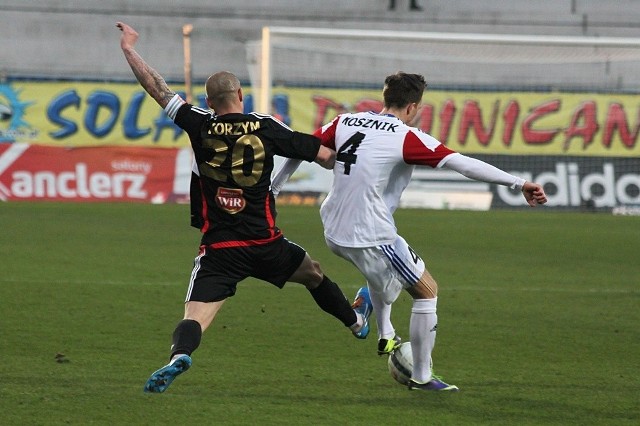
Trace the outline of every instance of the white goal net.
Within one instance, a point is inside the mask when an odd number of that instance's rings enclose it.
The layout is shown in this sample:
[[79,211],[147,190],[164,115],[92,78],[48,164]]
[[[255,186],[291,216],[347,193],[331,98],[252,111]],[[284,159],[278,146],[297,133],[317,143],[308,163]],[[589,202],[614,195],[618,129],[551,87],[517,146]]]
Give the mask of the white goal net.
[[[255,110],[266,112],[283,112],[296,130],[311,131],[339,112],[380,107],[380,94],[385,76],[399,71],[423,74],[429,85],[423,100],[425,108],[414,124],[460,152],[471,154],[527,178],[541,180],[546,184],[552,206],[571,208],[611,208],[616,206],[640,204],[640,107],[636,99],[640,89],[640,38],[538,36],[493,34],[470,34],[312,28],[269,27],[263,29],[262,40],[248,44],[247,55]],[[493,206],[515,206],[521,201],[499,188],[493,188]],[[423,187],[439,177],[430,177],[417,184]],[[274,99],[286,100],[286,108],[276,106]]]
[[258,48],[251,48],[250,62],[257,66],[252,74],[255,82],[261,86],[261,78],[267,78],[267,88],[274,84],[330,86],[380,86],[385,76],[398,70],[420,73],[426,76],[429,84],[438,87],[488,88],[529,90],[640,91],[640,38],[580,37],[412,32],[308,28],[268,27],[263,29],[263,37]]

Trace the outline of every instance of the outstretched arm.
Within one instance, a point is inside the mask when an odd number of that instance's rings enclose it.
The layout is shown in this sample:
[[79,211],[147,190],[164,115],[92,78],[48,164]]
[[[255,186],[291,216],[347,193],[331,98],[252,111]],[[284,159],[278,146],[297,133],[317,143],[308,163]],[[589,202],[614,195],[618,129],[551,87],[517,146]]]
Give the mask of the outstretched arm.
[[467,177],[475,180],[499,184],[511,187],[513,189],[520,189],[529,205],[534,208],[537,204],[543,204],[547,202],[545,193],[541,185],[519,178],[480,160],[457,153],[447,157],[444,167],[454,170]]
[[[287,158],[278,169],[273,176],[271,187],[272,192],[275,197],[277,197],[282,188],[292,175],[298,168],[302,162],[302,160]],[[314,161],[326,169],[333,169],[336,154],[334,150],[321,145],[318,153]]]
[[137,52],[134,47],[139,37],[138,33],[130,26],[122,22],[117,22],[116,25],[122,32],[120,45],[125,57],[138,81],[140,84],[159,105],[164,108],[175,94],[168,86],[165,80],[159,73],[149,66]]

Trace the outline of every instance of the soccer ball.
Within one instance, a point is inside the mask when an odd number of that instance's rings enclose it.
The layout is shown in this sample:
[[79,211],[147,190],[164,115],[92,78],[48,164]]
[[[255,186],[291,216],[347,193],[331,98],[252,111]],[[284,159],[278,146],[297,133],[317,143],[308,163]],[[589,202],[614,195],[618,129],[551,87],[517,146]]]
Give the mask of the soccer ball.
[[388,358],[388,368],[391,375],[397,382],[404,385],[408,385],[412,374],[413,363],[412,350],[410,342],[403,342]]

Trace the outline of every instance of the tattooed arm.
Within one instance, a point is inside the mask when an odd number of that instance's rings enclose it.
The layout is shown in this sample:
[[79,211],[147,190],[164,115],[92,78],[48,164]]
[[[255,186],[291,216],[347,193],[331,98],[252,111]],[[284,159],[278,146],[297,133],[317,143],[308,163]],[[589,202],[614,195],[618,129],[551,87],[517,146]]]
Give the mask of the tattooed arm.
[[125,57],[139,83],[160,106],[164,108],[176,93],[168,87],[166,82],[160,74],[148,65],[135,49],[134,46],[138,39],[139,35],[131,26],[121,22],[117,22],[116,25],[122,32],[121,41],[121,47]]

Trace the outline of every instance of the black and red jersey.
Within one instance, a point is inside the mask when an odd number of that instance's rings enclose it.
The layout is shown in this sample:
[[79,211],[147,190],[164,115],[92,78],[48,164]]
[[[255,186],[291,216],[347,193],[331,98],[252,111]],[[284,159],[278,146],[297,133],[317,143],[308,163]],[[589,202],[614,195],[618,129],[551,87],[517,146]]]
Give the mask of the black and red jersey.
[[192,224],[203,232],[202,243],[216,248],[246,246],[263,244],[281,237],[281,233],[276,224],[275,201],[270,189],[275,155],[291,158],[312,161],[316,158],[320,145],[320,140],[313,136],[294,131],[271,116],[257,113],[216,115],[184,102],[176,111],[173,118],[176,124],[188,133],[194,153],[195,162],[191,185],[191,202]]

